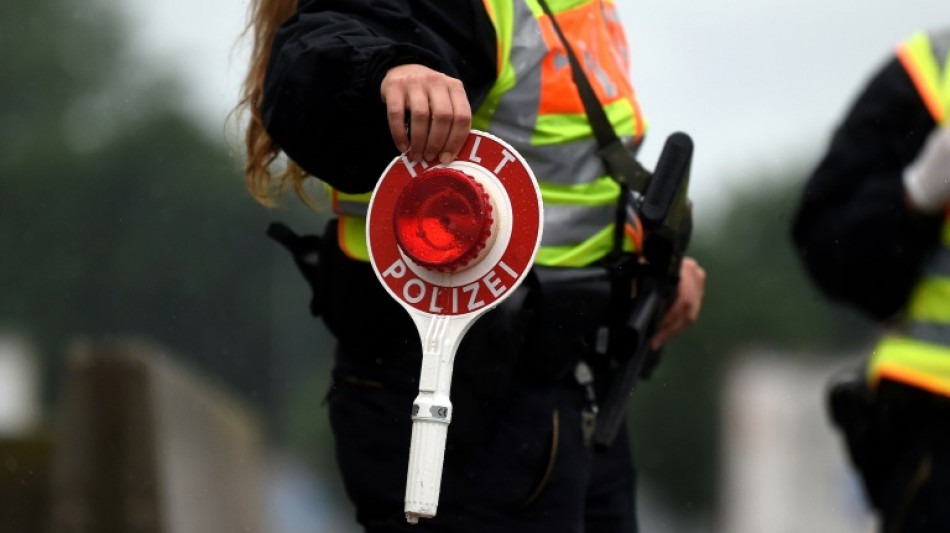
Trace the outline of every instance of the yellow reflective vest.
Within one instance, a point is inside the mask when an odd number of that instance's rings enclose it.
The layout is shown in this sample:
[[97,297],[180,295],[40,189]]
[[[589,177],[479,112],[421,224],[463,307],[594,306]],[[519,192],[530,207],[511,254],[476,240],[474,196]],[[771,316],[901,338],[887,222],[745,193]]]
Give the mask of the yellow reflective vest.
[[[910,297],[905,322],[894,334],[885,336],[878,344],[871,358],[868,372],[870,381],[875,384],[882,378],[903,382],[936,393],[950,396],[950,215],[944,225],[940,246],[933,256],[925,263],[922,274]],[[947,127],[950,114],[950,32],[935,37],[920,31],[898,48],[897,55],[938,127]]]
[[[491,133],[512,145],[525,159],[538,179],[545,212],[543,238],[535,263],[553,266],[584,266],[605,256],[613,246],[613,226],[620,187],[606,172],[578,92],[574,84],[566,52],[551,23],[536,0],[483,0],[496,32],[498,56],[496,80],[485,101],[473,115],[473,128]],[[548,4],[581,63],[618,136],[630,145],[640,142],[646,129],[630,80],[627,43],[613,0],[548,0]],[[333,208],[339,219],[339,244],[346,254],[355,259],[369,260],[365,240],[365,216],[370,194],[350,195],[331,189]],[[624,247],[633,248],[628,239]]]

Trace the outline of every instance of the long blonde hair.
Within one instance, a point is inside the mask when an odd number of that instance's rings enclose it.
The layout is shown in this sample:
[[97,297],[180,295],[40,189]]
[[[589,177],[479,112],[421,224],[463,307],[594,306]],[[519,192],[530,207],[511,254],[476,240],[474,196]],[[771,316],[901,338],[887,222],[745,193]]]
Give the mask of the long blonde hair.
[[235,110],[248,112],[249,116],[245,136],[246,159],[244,167],[246,184],[253,197],[265,205],[272,206],[274,197],[279,197],[288,184],[300,197],[306,200],[307,196],[303,188],[303,181],[308,175],[301,167],[288,158],[284,167],[276,173],[272,168],[282,151],[268,134],[261,119],[261,108],[263,97],[265,74],[274,36],[278,26],[290,17],[297,9],[297,0],[251,0],[248,15],[248,22],[243,35],[253,38],[249,68],[242,86],[241,97]]

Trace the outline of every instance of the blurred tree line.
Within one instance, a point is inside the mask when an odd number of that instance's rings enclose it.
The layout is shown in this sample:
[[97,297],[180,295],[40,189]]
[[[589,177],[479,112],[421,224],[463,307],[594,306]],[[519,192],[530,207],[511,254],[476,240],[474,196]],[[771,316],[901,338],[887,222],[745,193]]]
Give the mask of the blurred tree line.
[[[183,89],[172,76],[127,54],[125,31],[114,2],[96,0],[78,5],[62,0],[13,0],[0,4],[0,282],[0,332],[25,336],[42,356],[48,404],[55,405],[65,347],[76,337],[136,335],[154,340],[224,384],[260,412],[272,433],[284,440],[295,434],[294,425],[313,426],[307,418],[322,419],[317,402],[299,414],[286,406],[300,402],[301,389],[316,386],[326,390],[326,378],[315,384],[310,378],[329,365],[325,341],[307,313],[308,296],[286,253],[264,235],[269,221],[276,219],[294,220],[300,228],[322,226],[316,215],[288,209],[269,211],[253,201],[244,188],[241,162],[225,139],[225,123],[219,126],[219,135],[210,135],[178,106]],[[329,447],[325,442],[317,453],[324,457]],[[282,340],[296,330],[295,341]]]
[[[286,253],[263,236],[269,220],[284,219],[300,231],[321,226],[321,215],[293,209],[270,212],[255,203],[244,190],[239,159],[221,138],[210,138],[175,103],[182,90],[169,76],[132,61],[123,53],[126,35],[108,2],[93,0],[80,8],[64,0],[11,0],[0,3],[0,282],[0,329],[28,336],[43,356],[50,402],[55,404],[55,389],[64,346],[76,336],[133,334],[156,340],[228,386],[262,413],[274,437],[332,473],[325,417],[319,406],[328,384],[329,345],[319,323],[307,316],[307,291]],[[639,388],[630,404],[636,454],[643,474],[684,515],[710,515],[715,504],[719,385],[732,356],[761,346],[804,355],[845,348],[870,334],[862,319],[826,304],[807,282],[787,239],[788,224],[806,169],[801,166],[763,172],[786,177],[762,181],[785,184],[736,195],[729,211],[695,228],[692,250],[710,276],[702,318],[693,329],[669,345],[654,377]]]

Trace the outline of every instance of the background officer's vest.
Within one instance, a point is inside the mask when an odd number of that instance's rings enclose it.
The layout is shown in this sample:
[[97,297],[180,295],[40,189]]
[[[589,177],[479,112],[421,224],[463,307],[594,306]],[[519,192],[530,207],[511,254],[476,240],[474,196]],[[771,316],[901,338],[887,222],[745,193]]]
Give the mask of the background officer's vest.
[[[915,287],[908,304],[906,322],[896,334],[884,337],[875,348],[869,367],[869,377],[873,383],[882,377],[910,384],[939,394],[950,395],[950,210],[944,224],[940,246],[924,266],[920,280]],[[899,47],[898,56],[938,126],[947,128],[950,123],[950,32],[929,36],[921,31]]]
[[[543,238],[535,263],[554,266],[583,266],[603,257],[611,250],[619,185],[607,175],[582,103],[573,80],[566,53],[551,24],[535,0],[483,0],[497,35],[498,64],[496,80],[486,99],[473,116],[473,127],[497,136],[513,146],[524,157],[538,179],[545,211]],[[551,0],[547,2],[580,61],[618,136],[633,146],[641,141],[646,129],[630,81],[626,42],[613,0]],[[365,214],[370,194],[350,195],[332,190],[333,210],[340,216],[338,242],[350,257],[368,261],[365,239]]]

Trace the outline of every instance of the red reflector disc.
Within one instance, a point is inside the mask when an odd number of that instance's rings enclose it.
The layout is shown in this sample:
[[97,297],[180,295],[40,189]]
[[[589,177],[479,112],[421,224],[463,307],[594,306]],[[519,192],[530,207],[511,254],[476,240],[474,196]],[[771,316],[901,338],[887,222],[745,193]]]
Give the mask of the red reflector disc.
[[443,272],[459,271],[479,255],[491,234],[492,218],[492,207],[488,196],[481,184],[467,174],[455,169],[439,167],[428,170],[410,182],[400,194],[394,207],[394,227],[398,245],[411,260],[424,267]]

